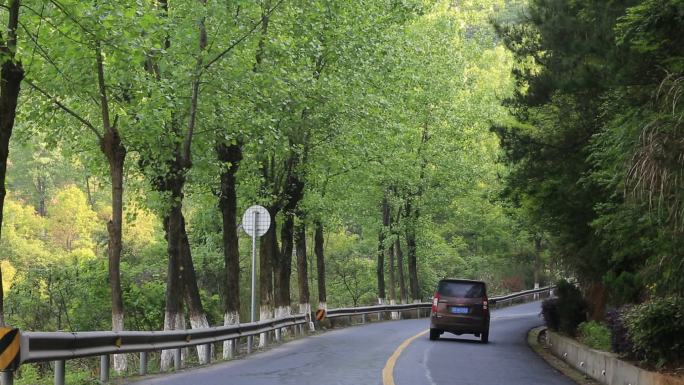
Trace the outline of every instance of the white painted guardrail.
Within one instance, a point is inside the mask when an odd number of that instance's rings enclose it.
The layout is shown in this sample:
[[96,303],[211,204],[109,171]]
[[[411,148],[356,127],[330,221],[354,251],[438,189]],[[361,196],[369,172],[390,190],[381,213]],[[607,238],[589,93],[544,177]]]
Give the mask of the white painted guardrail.
[[[54,385],[63,385],[65,380],[65,361],[70,359],[99,356],[101,360],[100,371],[100,380],[103,384],[109,381],[109,358],[111,354],[140,353],[140,375],[145,375],[147,371],[147,353],[153,351],[174,350],[176,369],[180,369],[180,349],[202,345],[211,345],[215,343],[268,333],[285,328],[291,327],[295,333],[304,334],[310,315],[301,314],[292,316],[230,326],[221,326],[208,328],[164,331],[123,331],[119,332],[107,331],[69,332],[23,332],[20,338],[20,364],[54,361]],[[387,305],[331,309],[327,311],[327,318],[362,316],[364,323],[368,314],[378,314],[379,320],[384,312],[398,312],[415,310],[418,318],[424,310],[428,310],[427,316],[431,307],[431,302],[409,304]],[[552,295],[553,286],[533,290],[529,290],[489,299],[491,306],[511,304],[517,301],[523,302],[531,298],[536,299],[545,294]],[[2,371],[2,385],[13,385],[13,371]],[[210,363],[212,348],[207,347],[205,361]],[[277,342],[281,333],[275,333]]]

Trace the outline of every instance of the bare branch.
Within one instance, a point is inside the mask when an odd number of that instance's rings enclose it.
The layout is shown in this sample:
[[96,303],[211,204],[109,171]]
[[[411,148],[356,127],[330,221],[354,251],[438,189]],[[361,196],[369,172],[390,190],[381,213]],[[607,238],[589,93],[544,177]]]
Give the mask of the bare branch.
[[[192,92],[188,124],[188,129],[184,140],[183,147],[182,162],[187,169],[191,166],[191,147],[192,139],[196,122],[199,94],[199,89],[202,71],[202,53],[206,50],[207,42],[207,36],[205,23],[205,19],[203,17],[199,23],[199,52],[197,60],[197,70],[192,83]],[[200,0],[202,6],[206,7],[206,0]]]
[[110,125],[109,106],[104,76],[104,68],[102,54],[100,44],[98,41],[96,44],[96,68],[98,79],[98,87],[99,93],[103,127],[105,132],[111,132],[112,128]]
[[47,98],[51,101],[57,106],[65,112],[73,117],[92,131],[100,141],[102,137],[101,133],[95,128],[93,124],[88,121],[77,113],[65,105],[61,102],[55,97],[51,96],[48,92],[44,90],[28,79],[23,79],[27,84]]
[[9,13],[7,33],[7,48],[13,55],[16,50],[17,36],[17,29],[18,25],[19,15],[20,0],[11,0],[9,7]]
[[243,35],[237,40],[235,41],[228,47],[204,65],[203,70],[207,70],[215,63],[221,59],[230,52],[237,46],[245,40],[256,31],[259,26],[263,23],[265,18],[271,15],[285,0],[279,0],[276,4],[265,13],[260,20],[251,27],[248,32]]

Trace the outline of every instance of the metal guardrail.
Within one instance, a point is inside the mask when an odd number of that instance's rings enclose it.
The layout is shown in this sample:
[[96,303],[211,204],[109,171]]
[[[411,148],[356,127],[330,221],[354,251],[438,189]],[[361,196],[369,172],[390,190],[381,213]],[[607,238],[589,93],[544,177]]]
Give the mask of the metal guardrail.
[[[51,361],[55,361],[55,385],[64,385],[64,362],[68,359],[101,356],[100,381],[104,383],[109,381],[109,354],[140,353],[140,375],[146,375],[147,352],[173,349],[176,356],[176,368],[180,369],[179,358],[181,349],[201,345],[210,345],[215,343],[277,331],[289,327],[294,327],[299,333],[303,333],[304,325],[309,322],[309,315],[300,314],[287,317],[229,326],[221,326],[208,328],[165,331],[124,331],[118,332],[106,331],[84,332],[26,332],[21,334],[20,355],[21,364]],[[327,311],[327,318],[362,316],[364,323],[368,314],[378,314],[378,318],[382,318],[382,313],[389,312],[394,313],[413,310],[417,310],[417,316],[421,317],[421,310],[429,310],[432,304],[428,302],[393,305],[380,305],[361,307],[331,309]],[[551,286],[533,290],[529,290],[489,299],[491,306],[523,300],[531,296],[536,297],[544,293],[551,295],[555,287]],[[2,372],[2,385],[12,385],[13,372]],[[207,348],[206,362],[211,361],[211,349]],[[276,333],[276,339],[279,340],[280,333]]]
[[[362,307],[341,308],[328,310],[326,317],[331,318],[349,317],[359,315],[364,317],[362,322],[365,322],[365,316],[371,314],[380,314],[386,312],[401,312],[411,310],[416,310],[419,318],[420,316],[420,310],[427,309],[431,309],[432,303],[428,302],[421,302],[419,303],[388,305],[378,305]],[[507,304],[511,304],[516,301],[523,301],[528,297],[539,298],[541,294],[548,293],[551,295],[555,286],[549,286],[541,288],[518,292],[502,296],[490,297],[488,302],[492,308]]]
[[495,305],[503,303],[511,303],[515,300],[523,300],[527,297],[531,296],[534,298],[539,298],[541,294],[547,293],[551,296],[553,296],[553,291],[557,286],[548,286],[546,287],[523,291],[502,296],[494,297],[490,298],[490,304]]
[[296,326],[308,322],[307,317],[302,314],[283,318],[229,326],[223,326],[199,329],[176,330],[166,331],[129,331],[115,332],[109,331],[87,332],[27,332],[21,335],[21,363],[66,360],[77,358],[103,355],[186,348],[256,335],[287,327]]

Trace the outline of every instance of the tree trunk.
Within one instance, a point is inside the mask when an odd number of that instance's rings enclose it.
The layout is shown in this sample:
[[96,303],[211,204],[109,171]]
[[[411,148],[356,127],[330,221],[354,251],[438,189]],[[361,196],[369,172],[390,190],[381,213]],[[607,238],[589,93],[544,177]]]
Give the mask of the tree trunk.
[[310,295],[308,279],[308,269],[306,243],[306,227],[303,221],[300,221],[295,229],[295,238],[297,263],[299,298],[299,313],[307,314],[310,318],[311,309],[310,302]]
[[[112,331],[124,331],[124,314],[120,273],[120,261],[122,249],[123,194],[123,181],[124,165],[126,153],[125,148],[121,145],[117,132],[111,131],[105,134],[102,147],[109,160],[110,174],[112,186],[112,219],[107,223],[108,237],[109,277],[112,312]],[[127,368],[126,354],[117,354],[113,357],[115,371],[122,374]]]
[[535,250],[534,261],[533,272],[534,288],[536,289],[540,287],[539,276],[540,276],[541,264],[542,240],[542,235],[538,235],[534,237]]
[[385,303],[386,294],[385,291],[384,270],[385,248],[385,238],[386,230],[389,225],[389,206],[387,196],[384,196],[381,207],[382,217],[382,226],[378,234],[378,244],[377,263],[376,270],[378,290],[378,303],[381,304]]
[[[183,318],[181,298],[182,300],[182,280],[180,266],[180,249],[179,231],[181,214],[179,205],[175,204],[171,208],[168,216],[164,219],[167,242],[168,265],[167,274],[167,280],[165,300],[165,309],[164,330],[176,330],[180,322]],[[160,369],[166,371],[173,367],[174,355],[172,350],[162,350]]]
[[407,226],[406,235],[406,240],[408,252],[409,285],[412,299],[414,302],[420,300],[417,272],[416,242],[416,235],[414,225],[415,224],[411,223]]
[[327,310],[326,278],[325,271],[324,244],[324,230],[322,222],[316,220],[315,224],[314,241],[314,252],[316,256],[317,270],[317,278],[318,298],[319,302],[318,309]]
[[[47,213],[46,205],[47,193],[47,181],[45,177],[41,175],[37,175],[36,181],[35,185],[39,197],[38,200],[38,208],[37,212],[40,217],[46,217]],[[86,185],[88,194],[90,194],[88,184],[87,182],[88,180],[86,177]]]
[[281,229],[281,247],[274,277],[276,314],[276,318],[285,316],[289,314],[291,302],[290,297],[290,286],[291,270],[293,247],[294,217],[292,213],[285,212],[284,219]]
[[398,276],[400,291],[401,303],[404,304],[407,302],[407,295],[405,279],[404,268],[404,263],[403,252],[401,248],[401,242],[399,236],[395,241],[394,252],[395,250],[396,255],[398,271]]
[[[2,225],[4,206],[4,200],[6,196],[6,189],[5,185],[9,144],[15,120],[21,82],[24,77],[24,71],[20,61],[15,59],[16,49],[16,32],[18,25],[20,5],[20,0],[8,1],[8,8],[7,41],[0,41],[0,57],[2,61],[2,66],[0,70],[0,230]],[[4,326],[4,293],[1,283],[0,286],[0,326]],[[0,268],[0,283],[2,282],[2,272]]]
[[[227,167],[221,173],[221,183],[219,200],[218,204],[222,214],[223,224],[223,237],[224,259],[226,275],[226,283],[224,301],[224,326],[239,324],[240,320],[239,314],[240,306],[240,275],[237,218],[237,203],[236,180],[235,176],[238,170],[239,164],[242,159],[242,150],[240,144],[227,145],[221,142],[216,148],[218,160],[224,163]],[[223,355],[224,359],[232,358],[235,353],[236,347],[231,340],[224,342]]]
[[[96,72],[97,72],[103,130],[104,133],[100,140],[100,148],[107,159],[110,170],[110,180],[112,187],[111,193],[112,205],[112,216],[107,225],[108,239],[109,276],[112,307],[112,331],[120,331],[124,330],[124,318],[122,292],[120,277],[120,260],[122,248],[123,188],[123,178],[126,150],[121,141],[121,137],[117,128],[111,123],[108,99],[104,73],[103,56],[98,42],[96,49]],[[120,373],[125,372],[127,368],[127,362],[125,354],[116,354],[114,358],[114,370]],[[90,199],[90,191],[88,187],[88,194]]]
[[[86,195],[88,204],[90,208],[94,211],[96,210],[95,205],[94,199],[92,193],[92,189],[90,185],[90,176],[85,174],[85,178]],[[43,191],[41,194],[41,208],[38,210],[44,213],[39,215],[46,216],[45,207],[45,202],[46,192]]]
[[388,271],[389,275],[389,296],[390,304],[396,304],[396,291],[395,284],[396,286],[395,277],[395,256],[394,243],[392,242],[389,247],[388,253],[389,261]]
[[[209,324],[202,304],[195,271],[185,224],[185,220],[181,213],[181,225],[179,229],[180,233],[179,238],[181,242],[180,249],[180,255],[183,291],[187,306],[192,329],[209,328]],[[197,345],[196,349],[199,357],[199,363],[203,365],[208,363],[206,353],[207,345]]]

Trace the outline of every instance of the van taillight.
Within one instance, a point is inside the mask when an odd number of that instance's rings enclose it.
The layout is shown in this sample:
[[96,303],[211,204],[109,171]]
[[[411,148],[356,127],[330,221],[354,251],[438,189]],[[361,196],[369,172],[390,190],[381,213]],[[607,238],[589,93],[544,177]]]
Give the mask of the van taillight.
[[439,293],[435,293],[433,297],[432,306],[432,313],[436,313],[437,311],[437,305],[440,297]]
[[483,304],[483,310],[488,310],[488,300],[486,299],[484,299]]

